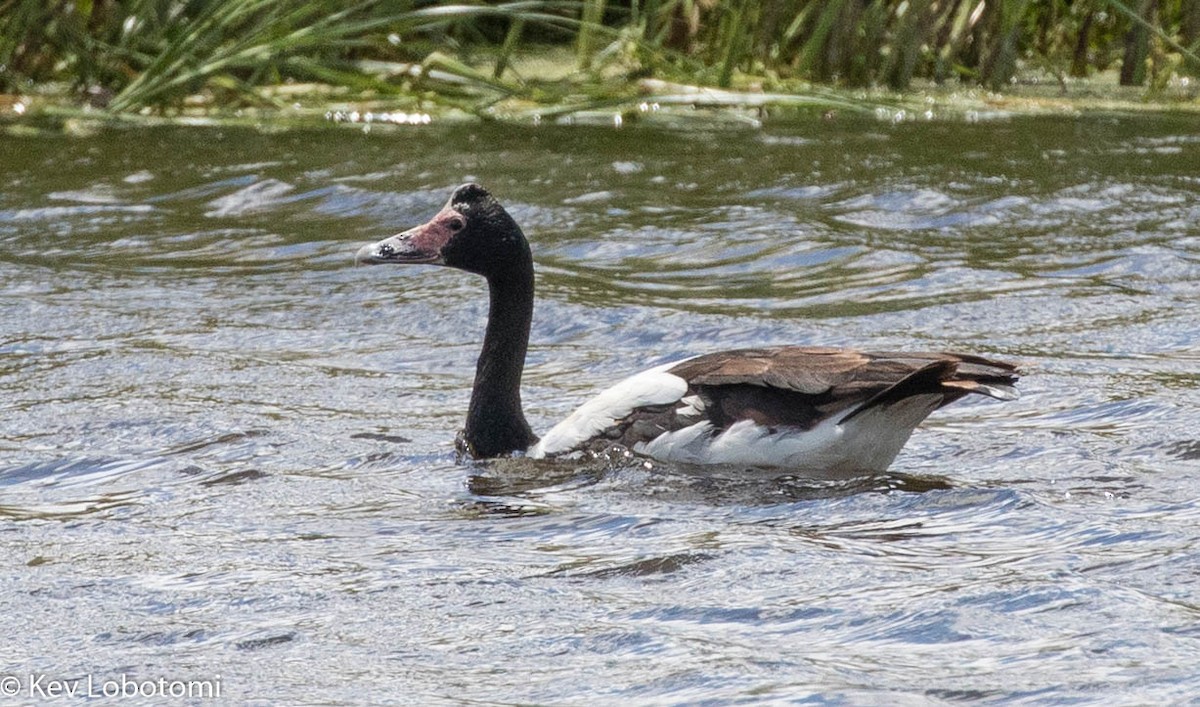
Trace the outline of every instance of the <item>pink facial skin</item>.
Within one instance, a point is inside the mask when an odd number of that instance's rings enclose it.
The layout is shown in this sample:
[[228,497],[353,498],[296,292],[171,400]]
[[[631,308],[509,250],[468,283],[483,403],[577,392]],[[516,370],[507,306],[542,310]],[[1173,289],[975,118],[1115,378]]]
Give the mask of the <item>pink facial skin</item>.
[[442,259],[441,251],[454,235],[465,227],[465,217],[447,205],[427,223],[363,248],[357,254],[356,261],[360,264],[406,263],[422,263],[439,264]]
[[413,249],[418,252],[428,254],[440,254],[441,250],[455,234],[465,226],[465,219],[458,212],[447,206],[425,224],[409,231],[409,240]]

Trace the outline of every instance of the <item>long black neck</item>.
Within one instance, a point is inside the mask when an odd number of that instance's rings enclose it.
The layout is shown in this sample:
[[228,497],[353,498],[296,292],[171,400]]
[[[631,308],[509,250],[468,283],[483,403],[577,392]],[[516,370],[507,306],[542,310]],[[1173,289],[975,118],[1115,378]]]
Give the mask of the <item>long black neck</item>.
[[516,451],[524,451],[537,440],[523,414],[520,389],[532,318],[534,295],[533,267],[531,260],[490,275],[488,279],[490,302],[488,322],[481,353],[478,360],[475,380],[463,437],[468,446],[466,451],[478,458],[489,458]]

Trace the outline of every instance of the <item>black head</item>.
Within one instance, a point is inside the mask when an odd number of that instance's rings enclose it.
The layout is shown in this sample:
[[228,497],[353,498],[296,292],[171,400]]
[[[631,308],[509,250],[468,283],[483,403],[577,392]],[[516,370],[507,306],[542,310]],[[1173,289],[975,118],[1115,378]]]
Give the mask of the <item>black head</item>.
[[517,224],[493,196],[479,184],[469,183],[457,188],[443,208],[427,223],[360,249],[355,262],[362,264],[438,264],[471,272],[490,278],[510,271],[514,268],[530,268],[531,258],[528,242]]

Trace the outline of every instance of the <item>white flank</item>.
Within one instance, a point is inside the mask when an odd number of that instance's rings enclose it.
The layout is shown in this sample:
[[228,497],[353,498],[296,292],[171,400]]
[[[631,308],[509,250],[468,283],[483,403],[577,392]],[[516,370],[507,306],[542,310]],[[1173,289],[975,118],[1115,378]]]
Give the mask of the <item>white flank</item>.
[[811,429],[781,428],[773,432],[749,420],[739,421],[714,437],[711,423],[706,421],[657,437],[649,442],[636,445],[634,451],[660,460],[696,464],[722,464],[785,468],[830,473],[882,472],[890,465],[910,436],[913,430],[943,400],[941,395],[912,396],[892,405],[872,408],[842,424],[830,418]]
[[631,376],[606,389],[585,403],[569,416],[550,430],[528,453],[528,457],[539,458],[571,451],[587,440],[611,427],[638,407],[672,404],[680,400],[687,392],[687,381],[666,371],[680,363],[676,361]]

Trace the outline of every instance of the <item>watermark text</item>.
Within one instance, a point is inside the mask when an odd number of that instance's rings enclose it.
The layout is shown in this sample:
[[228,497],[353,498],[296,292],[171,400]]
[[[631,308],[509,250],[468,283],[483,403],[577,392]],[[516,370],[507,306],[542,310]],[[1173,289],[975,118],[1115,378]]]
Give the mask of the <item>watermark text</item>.
[[0,697],[17,697],[29,700],[47,700],[61,698],[135,697],[148,698],[186,698],[193,699],[220,698],[222,694],[221,676],[196,679],[145,678],[124,673],[111,677],[100,677],[89,674],[78,677],[61,678],[42,673],[0,675]]

